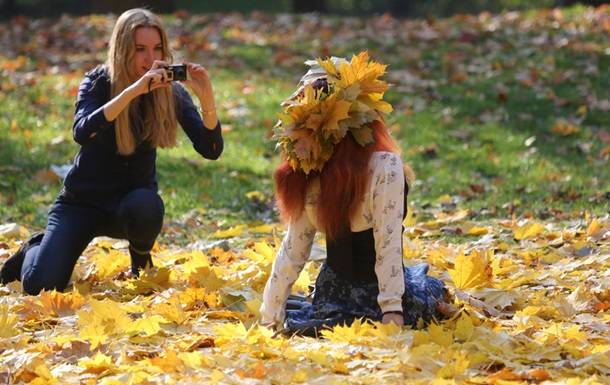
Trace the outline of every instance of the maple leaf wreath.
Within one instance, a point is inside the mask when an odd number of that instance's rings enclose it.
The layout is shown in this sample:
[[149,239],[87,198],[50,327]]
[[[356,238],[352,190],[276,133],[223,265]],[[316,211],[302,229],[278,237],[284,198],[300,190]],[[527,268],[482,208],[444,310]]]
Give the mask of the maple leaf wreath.
[[392,106],[383,100],[384,93],[389,87],[388,83],[379,79],[385,72],[387,65],[369,60],[368,52],[363,51],[349,61],[344,58],[333,57],[326,59],[309,60],[305,62],[310,68],[300,81],[296,92],[283,102],[284,111],[278,115],[280,119],[275,126],[273,138],[293,169],[301,169],[308,175],[312,170],[319,171],[332,155],[334,147],[350,132],[359,145],[364,146],[374,141],[372,129],[368,124],[375,120],[381,120],[383,115],[392,111]]

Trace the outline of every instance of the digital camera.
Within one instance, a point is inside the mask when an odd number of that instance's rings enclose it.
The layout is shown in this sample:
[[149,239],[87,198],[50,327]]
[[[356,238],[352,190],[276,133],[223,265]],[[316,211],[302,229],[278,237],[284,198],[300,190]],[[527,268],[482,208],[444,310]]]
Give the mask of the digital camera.
[[173,64],[175,65],[170,65],[166,67],[165,68],[167,79],[170,81],[182,81],[187,80],[187,66],[184,64]]

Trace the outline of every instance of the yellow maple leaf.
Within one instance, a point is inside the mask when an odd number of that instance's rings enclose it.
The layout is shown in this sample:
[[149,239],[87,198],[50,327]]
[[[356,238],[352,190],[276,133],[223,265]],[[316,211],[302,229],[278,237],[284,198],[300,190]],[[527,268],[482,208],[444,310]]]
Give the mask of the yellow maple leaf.
[[587,335],[586,333],[581,331],[579,325],[575,324],[573,325],[563,329],[563,337],[569,340],[578,341],[586,341],[587,339]]
[[165,267],[158,268],[146,269],[139,275],[141,276],[137,279],[131,280],[127,286],[125,287],[139,294],[148,293],[152,291],[161,291],[169,286],[170,282],[171,271]]
[[98,374],[100,374],[107,371],[114,372],[116,366],[114,365],[112,357],[106,355],[98,351],[95,356],[89,357],[81,358],[78,362],[81,367],[85,368],[84,372]]
[[320,350],[308,350],[305,355],[305,359],[306,358],[312,361],[317,364],[325,367],[329,365],[332,361],[332,359],[326,351]]
[[184,306],[184,310],[188,311],[200,308],[202,307],[207,308],[215,308],[219,306],[221,302],[220,297],[216,291],[211,292],[205,288],[193,287],[189,287],[184,291],[180,293],[180,301]]
[[248,229],[251,233],[260,234],[268,234],[273,232],[275,228],[275,226],[270,224],[265,224],[253,227],[252,227]]
[[382,101],[383,94],[369,94],[367,95],[363,95],[358,98],[358,101],[369,107],[370,109],[379,111],[387,114],[393,111],[393,108],[391,104],[383,100]]
[[230,228],[226,230],[219,230],[212,234],[212,238],[222,239],[223,238],[229,238],[236,237],[242,234],[245,229],[246,229],[246,225],[238,225]]
[[178,356],[176,352],[172,350],[167,350],[163,357],[154,357],[148,360],[151,364],[160,368],[162,372],[166,373],[179,371],[183,366],[183,362]]
[[[470,365],[470,361],[466,352],[458,351],[456,352],[451,352],[450,357],[446,357],[448,362],[436,373],[437,379],[447,379],[448,383],[455,382],[452,378],[461,376]],[[438,382],[434,382],[435,384]]]
[[120,305],[115,302],[108,299],[100,301],[92,299],[88,302],[92,310],[81,310],[77,312],[78,319],[77,323],[80,329],[79,336],[91,342],[93,349],[107,341],[109,336],[129,333],[132,329],[133,322],[125,310],[122,309]]
[[466,341],[470,339],[474,331],[474,327],[472,319],[469,315],[464,312],[463,311],[456,323],[455,332],[455,337],[462,341]]
[[304,268],[301,271],[297,279],[293,285],[293,292],[301,294],[309,294],[309,287],[313,282],[310,276],[311,271],[314,266],[311,262],[308,262]]
[[358,81],[361,89],[364,94],[379,93],[383,93],[388,87],[386,82],[375,79],[384,74],[387,66],[373,61],[369,62],[369,57],[368,52],[364,51],[356,55],[352,56],[351,63],[341,62],[338,75],[339,80],[337,83],[339,87],[343,89],[347,88]]
[[18,334],[18,331],[16,327],[17,321],[17,317],[10,312],[8,305],[1,304],[0,307],[0,338],[9,338],[13,336]]
[[439,345],[444,347],[448,347],[452,344],[453,340],[453,334],[451,330],[446,330],[443,326],[438,324],[433,323],[428,326],[428,334],[431,341]]
[[113,277],[120,272],[124,271],[130,267],[130,259],[127,254],[113,249],[109,245],[109,250],[106,252],[97,252],[91,259],[95,267],[95,273],[99,280]]
[[298,369],[300,370],[295,371],[293,375],[292,374],[291,382],[294,383],[301,383],[306,382],[309,377],[308,378],[308,374],[305,370],[301,369]]
[[503,258],[494,255],[491,264],[493,275],[495,277],[513,272],[519,269],[519,266],[512,261],[512,259],[507,258]]
[[513,227],[514,237],[517,241],[534,238],[544,231],[544,227],[542,224],[535,222],[530,222],[520,226]]
[[146,336],[152,336],[158,333],[161,329],[161,324],[167,322],[165,318],[159,315],[153,315],[151,316],[145,316],[133,322],[130,327],[130,332]]
[[215,384],[225,379],[225,374],[221,371],[216,369],[212,371],[212,372],[210,375],[210,380]]
[[177,357],[181,360],[184,365],[190,368],[195,369],[201,369],[203,365],[210,366],[211,364],[210,360],[201,352],[197,351],[193,352],[180,352]]
[[225,323],[214,327],[215,337],[215,346],[221,346],[231,342],[235,340],[240,340],[245,338],[248,332],[243,323],[240,322],[236,323]]
[[587,228],[586,232],[588,236],[593,236],[602,229],[599,221],[597,218],[593,218]]
[[328,59],[324,60],[318,57],[317,61],[320,66],[331,76],[336,76],[337,74],[337,70],[332,60],[333,59]]
[[[451,379],[440,378],[436,378],[430,382],[430,385],[454,385],[456,384],[455,380]],[[435,375],[440,376],[438,375],[442,376],[442,370]]]
[[255,298],[252,299],[247,301],[245,301],[246,309],[257,318],[260,317],[260,308],[262,304],[262,300]]
[[427,255],[427,260],[430,264],[439,268],[443,270],[448,269],[452,266],[446,258],[447,255],[451,255],[451,251],[446,247],[440,246],[440,247],[430,250]]
[[218,270],[214,267],[206,266],[200,266],[194,271],[189,272],[186,276],[190,284],[197,287],[205,288],[209,290],[217,290],[222,287],[226,284],[224,280],[220,278],[216,272]]
[[337,140],[343,137],[339,132],[339,121],[349,118],[349,111],[352,103],[347,101],[337,100],[336,93],[324,101],[321,106],[323,121],[321,128],[324,137],[327,138],[334,135]]
[[462,289],[470,289],[489,285],[492,277],[492,271],[490,261],[490,256],[493,256],[493,251],[481,252],[474,250],[467,256],[462,253],[455,258],[454,269],[449,269],[448,272],[456,287]]
[[104,326],[100,323],[95,322],[92,317],[86,317],[82,315],[79,318],[79,322],[82,321],[84,325],[80,329],[79,333],[79,337],[87,341],[91,344],[91,348],[95,349],[99,346],[104,344],[108,341],[109,337]]
[[402,327],[393,323],[386,325],[364,321],[357,319],[350,325],[335,325],[332,329],[324,330],[321,333],[324,338],[332,342],[339,342],[353,344],[358,344],[384,346],[391,342],[391,338],[401,331]]
[[75,313],[73,312],[85,304],[85,299],[76,291],[66,293],[62,293],[55,291],[44,291],[39,294],[40,302],[45,312],[59,316],[63,316]]
[[413,205],[410,205],[405,218],[403,221],[403,225],[407,227],[411,227],[413,226],[417,223],[417,219],[414,215],[414,210],[415,210]]
[[157,304],[153,307],[152,311],[165,319],[178,325],[180,325],[187,321],[189,317],[189,315],[184,309],[180,300],[179,294],[174,293],[166,302]]
[[44,362],[35,366],[34,370],[34,374],[37,376],[34,380],[30,382],[30,384],[37,385],[46,385],[57,384],[58,382],[57,378],[53,375],[45,363]]
[[476,236],[488,234],[489,232],[488,228],[480,226],[473,226],[469,228],[464,232],[468,235],[472,235]]

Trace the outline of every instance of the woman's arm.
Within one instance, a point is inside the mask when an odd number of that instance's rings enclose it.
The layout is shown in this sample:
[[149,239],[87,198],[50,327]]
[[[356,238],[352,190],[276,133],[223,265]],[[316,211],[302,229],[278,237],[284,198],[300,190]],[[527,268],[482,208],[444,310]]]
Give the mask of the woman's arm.
[[201,115],[185,88],[179,84],[174,84],[174,92],[176,96],[176,101],[177,117],[180,124],[192,143],[196,151],[205,158],[213,160],[218,159],[223,150],[224,146],[220,124],[216,118],[216,127],[212,130],[205,128]]
[[216,113],[216,106],[213,88],[208,71],[201,65],[193,63],[185,63],[187,66],[190,79],[184,82],[189,88],[191,88],[198,99],[201,107],[201,114],[204,127],[209,130],[214,130],[218,123],[218,119]]
[[104,105],[104,115],[108,121],[114,121],[123,110],[128,107],[130,102],[137,97],[150,92],[158,88],[169,87],[172,85],[165,80],[165,70],[161,68],[157,68],[164,62],[156,61],[153,65],[153,69],[150,70],[139,79],[121,92]]
[[308,218],[304,210],[300,217],[289,224],[288,231],[284,239],[272,268],[271,274],[265,286],[263,297],[263,303],[260,310],[261,314],[261,324],[266,325],[277,325],[282,323],[285,316],[285,305],[292,286],[300,273],[309,257],[316,230]]
[[216,114],[216,107],[212,85],[207,70],[198,64],[190,63],[186,63],[190,79],[182,82],[191,89],[198,99],[201,107],[201,111],[195,106],[190,96],[182,86],[177,84],[173,87],[177,98],[177,117],[180,124],[191,141],[195,150],[205,158],[214,160],[219,158],[224,148],[221,127]]
[[402,217],[404,206],[404,170],[399,156],[391,153],[383,153],[380,158],[372,176],[372,210],[376,255],[375,271],[379,282],[379,288],[378,303],[384,315],[383,322],[393,321],[397,323],[402,320],[402,296],[404,292],[404,272],[402,260]]
[[[101,130],[111,127],[111,123],[129,104],[135,97],[161,87],[170,87],[169,83],[164,82],[165,72],[161,69],[152,69],[143,76],[112,99],[108,100],[110,96],[110,85],[105,75],[98,72],[86,76],[81,83],[78,91],[73,129],[74,140],[80,144],[84,144],[91,140]],[[106,84],[96,84],[102,81]]]

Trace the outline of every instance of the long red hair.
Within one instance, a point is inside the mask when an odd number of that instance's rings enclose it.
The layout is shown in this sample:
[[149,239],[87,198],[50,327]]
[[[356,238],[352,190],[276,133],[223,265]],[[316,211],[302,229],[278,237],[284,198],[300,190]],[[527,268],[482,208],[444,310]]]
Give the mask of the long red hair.
[[318,175],[320,180],[320,197],[317,208],[317,217],[320,227],[324,230],[327,239],[333,239],[348,231],[351,218],[355,213],[366,191],[369,176],[368,169],[369,162],[373,152],[378,151],[386,151],[400,154],[400,150],[396,142],[390,135],[382,121],[377,120],[369,124],[373,131],[374,143],[363,147],[358,144],[349,132],[341,142],[336,145],[332,156],[326,163],[321,172],[313,172],[308,176],[301,170],[294,170],[285,159],[274,172],[275,187],[278,206],[283,220],[288,221],[292,218],[296,218],[304,211],[306,193],[310,182]]

